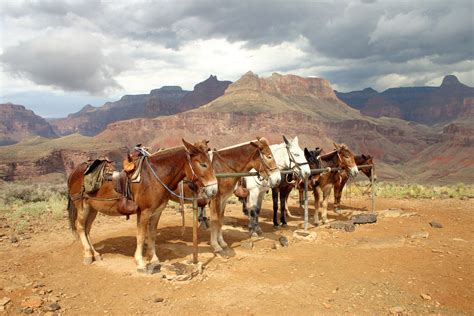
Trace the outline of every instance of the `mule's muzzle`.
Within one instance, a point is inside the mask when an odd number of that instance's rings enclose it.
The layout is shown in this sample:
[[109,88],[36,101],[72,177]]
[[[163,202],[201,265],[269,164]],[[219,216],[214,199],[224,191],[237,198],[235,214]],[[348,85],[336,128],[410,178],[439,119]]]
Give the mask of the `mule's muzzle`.
[[350,177],[354,177],[358,175],[359,171],[357,167],[358,166],[353,166],[355,167],[351,167],[349,170],[349,175]]
[[206,197],[207,198],[211,198],[216,195],[218,190],[218,186],[217,182],[213,182],[215,183],[207,184],[204,188],[203,186],[203,191]]
[[268,179],[268,183],[271,188],[273,188],[279,185],[281,181],[281,175],[280,170],[274,170],[270,175]]

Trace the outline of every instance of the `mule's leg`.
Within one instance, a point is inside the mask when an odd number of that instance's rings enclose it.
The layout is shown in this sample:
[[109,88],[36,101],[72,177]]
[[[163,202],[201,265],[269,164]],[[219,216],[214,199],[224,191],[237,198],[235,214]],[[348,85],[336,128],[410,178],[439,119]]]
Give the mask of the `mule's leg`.
[[327,218],[327,209],[329,197],[332,189],[332,185],[327,185],[323,188],[322,203],[322,220],[323,224],[327,223],[328,219]]
[[224,213],[226,205],[227,199],[228,198],[224,198],[220,201],[219,220],[219,226],[217,240],[220,246],[224,249],[228,248],[228,246],[223,237],[222,229],[224,218]]
[[76,204],[77,212],[76,227],[77,233],[82,243],[83,247],[83,260],[84,264],[90,264],[94,261],[94,256],[91,245],[87,237],[86,232],[87,222],[90,211],[90,206],[84,201],[80,202]]
[[219,244],[217,238],[218,240],[219,222],[219,215],[220,209],[219,211],[220,203],[220,198],[218,195],[217,197],[211,200],[210,207],[211,212],[210,229],[211,230],[210,235],[210,244],[212,249],[215,253],[219,253],[224,252],[222,248]]
[[262,235],[262,230],[259,224],[259,217],[261,210],[263,200],[265,196],[266,192],[260,192],[259,196],[258,196],[256,212],[256,225],[255,230],[257,234],[258,235]]
[[198,217],[200,225],[201,226],[199,226],[201,230],[208,230],[209,228],[209,219],[210,218],[206,217],[206,207],[204,206],[198,206]]
[[318,226],[320,225],[319,216],[319,209],[320,205],[319,201],[321,196],[322,198],[322,191],[319,185],[313,189],[314,201],[314,206],[315,210],[314,217],[314,225]]
[[134,256],[137,266],[137,272],[146,272],[146,267],[147,269],[146,263],[143,257],[143,248],[145,239],[147,235],[149,218],[150,218],[150,211],[148,208],[137,213],[137,243],[136,250]]
[[278,188],[272,188],[272,192],[273,208],[273,221],[274,227],[279,227],[278,218]]
[[86,224],[86,236],[91,247],[93,254],[94,259],[95,261],[102,260],[101,254],[95,249],[93,243],[91,242],[90,233],[93,221],[94,221],[98,213],[98,211],[94,209],[90,208],[89,213]]
[[299,193],[299,202],[300,208],[302,208],[303,210],[304,206],[304,189],[303,191],[300,187],[298,191]]
[[280,220],[281,224],[283,227],[287,227],[288,226],[286,220],[286,195],[288,190],[286,188],[284,189],[280,189]]
[[148,226],[147,243],[147,247],[146,251],[147,257],[150,261],[150,263],[155,264],[159,263],[160,262],[158,257],[156,253],[156,241],[157,229],[158,223],[162,213],[162,211],[164,207],[162,207],[157,210],[150,216]]

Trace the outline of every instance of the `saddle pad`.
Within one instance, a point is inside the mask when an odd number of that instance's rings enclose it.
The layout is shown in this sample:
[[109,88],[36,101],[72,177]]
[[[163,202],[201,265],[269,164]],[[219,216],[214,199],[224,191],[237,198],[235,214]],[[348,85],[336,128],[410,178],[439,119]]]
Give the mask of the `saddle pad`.
[[131,178],[131,182],[134,183],[139,183],[141,180],[141,172],[143,160],[145,159],[145,156],[141,156],[138,160],[138,163],[136,163],[137,166],[134,173],[132,174]]
[[84,173],[84,177],[83,181],[84,191],[87,193],[93,193],[98,191],[102,184],[104,177],[104,171],[107,161],[96,160],[89,165]]

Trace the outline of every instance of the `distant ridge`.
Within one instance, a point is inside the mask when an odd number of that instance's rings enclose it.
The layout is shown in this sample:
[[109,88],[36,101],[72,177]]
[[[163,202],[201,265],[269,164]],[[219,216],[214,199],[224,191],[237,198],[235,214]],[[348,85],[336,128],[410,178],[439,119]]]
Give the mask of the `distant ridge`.
[[474,88],[468,86],[461,83],[455,75],[447,75],[444,78],[440,87],[411,87],[391,88],[379,93],[371,88],[367,88],[361,91],[354,91],[346,93],[336,92],[338,97],[349,105],[360,110],[362,114],[374,117],[393,117],[425,124],[430,125],[447,123],[463,116],[465,113],[470,111],[471,105],[464,102],[466,98],[474,97]]

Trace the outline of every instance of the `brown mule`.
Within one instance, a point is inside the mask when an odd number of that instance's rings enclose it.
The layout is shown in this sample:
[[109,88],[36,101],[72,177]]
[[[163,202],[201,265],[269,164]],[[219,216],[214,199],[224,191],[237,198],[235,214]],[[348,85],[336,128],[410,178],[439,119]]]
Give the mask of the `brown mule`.
[[[258,138],[256,140],[218,150],[211,153],[213,167],[216,173],[235,173],[247,172],[254,168],[262,178],[268,179],[272,187],[278,185],[280,181],[280,172],[273,157],[268,141],[264,138]],[[222,230],[224,210],[228,199],[234,192],[241,177],[218,178],[218,192],[215,197],[210,200],[211,216],[210,229],[211,227],[211,238],[210,242],[214,252],[224,255],[224,250],[227,246],[222,235]],[[200,199],[197,204],[203,209],[208,204],[209,199]],[[190,190],[185,185],[184,192],[186,197],[192,196]],[[180,201],[176,197],[172,197],[176,201]],[[200,223],[205,225],[205,219]]]
[[[341,198],[343,189],[349,178],[347,171],[343,171],[339,173],[338,172],[339,180],[334,183],[334,205],[335,209],[339,208],[341,202]],[[362,154],[354,156],[354,158],[359,170],[363,173],[370,179],[372,174],[372,168],[368,167],[359,167],[363,165],[372,165],[374,164],[372,155],[366,155]],[[376,180],[376,176],[374,173],[374,180]]]
[[[325,155],[319,156],[318,151],[309,151],[306,147],[304,151],[306,158],[308,161],[311,169],[328,168],[334,168],[338,167],[344,170],[351,176],[356,176],[358,172],[358,169],[354,159],[354,156],[347,146],[344,144],[339,145],[334,143],[336,150]],[[320,206],[320,198],[322,198],[322,221],[324,225],[327,221],[327,206],[329,195],[334,184],[340,179],[337,171],[333,172],[326,172],[319,174],[313,175],[310,180],[310,188],[313,191],[315,212],[314,219],[314,224],[318,226],[320,223],[318,214]],[[300,202],[302,199],[302,191],[300,185]]]
[[[132,184],[131,189],[135,202],[138,206],[137,217],[137,245],[134,257],[139,272],[146,272],[147,265],[143,257],[143,248],[146,237],[147,241],[147,253],[151,266],[159,265],[159,260],[156,254],[155,244],[157,225],[163,210],[166,206],[172,192],[183,178],[189,179],[196,188],[203,191],[207,197],[212,197],[217,191],[217,180],[206,150],[201,143],[191,144],[183,140],[184,146],[161,151],[145,158],[141,172],[141,182]],[[117,211],[119,193],[115,192],[111,182],[105,182],[96,193],[86,195],[83,191],[83,173],[85,169],[85,165],[79,165],[71,174],[68,179],[69,203],[69,218],[73,232],[78,234],[84,249],[84,262],[89,263],[100,258],[100,254],[94,249],[89,235],[92,223],[98,212],[114,216],[123,215]]]

